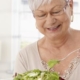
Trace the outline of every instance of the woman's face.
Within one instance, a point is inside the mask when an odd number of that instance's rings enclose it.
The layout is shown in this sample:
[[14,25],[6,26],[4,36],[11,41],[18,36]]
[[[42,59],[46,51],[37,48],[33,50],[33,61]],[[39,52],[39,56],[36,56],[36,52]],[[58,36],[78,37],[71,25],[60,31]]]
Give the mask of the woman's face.
[[72,14],[72,10],[73,12],[72,7],[73,3],[70,3],[68,6],[65,1],[66,0],[51,0],[53,1],[49,4],[44,4],[44,5],[39,7],[38,9],[33,12],[33,14],[36,20],[37,28],[42,34],[49,38],[56,38],[61,36],[67,33],[68,33],[70,25],[70,21],[72,21],[70,19]]

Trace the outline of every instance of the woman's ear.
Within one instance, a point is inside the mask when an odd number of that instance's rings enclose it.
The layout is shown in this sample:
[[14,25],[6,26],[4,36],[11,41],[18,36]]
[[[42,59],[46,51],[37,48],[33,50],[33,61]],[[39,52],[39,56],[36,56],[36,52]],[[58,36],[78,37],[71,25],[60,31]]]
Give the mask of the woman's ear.
[[69,0],[69,4],[72,9],[73,9],[73,0]]
[[69,0],[69,4],[71,9],[71,13],[73,16],[73,0]]

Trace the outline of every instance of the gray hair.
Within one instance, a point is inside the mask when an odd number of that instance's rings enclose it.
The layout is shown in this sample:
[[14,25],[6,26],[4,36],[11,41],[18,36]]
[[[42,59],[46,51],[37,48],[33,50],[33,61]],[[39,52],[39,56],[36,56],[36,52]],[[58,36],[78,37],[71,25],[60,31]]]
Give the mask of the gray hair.
[[46,3],[51,3],[52,0],[28,0],[28,2],[29,6],[32,11],[36,10],[39,6],[44,5]]
[[[49,3],[47,4],[51,3],[52,0],[28,0],[28,3],[31,10],[33,11],[39,8],[40,6],[46,4],[44,3]],[[66,0],[64,1],[68,1],[70,0]]]

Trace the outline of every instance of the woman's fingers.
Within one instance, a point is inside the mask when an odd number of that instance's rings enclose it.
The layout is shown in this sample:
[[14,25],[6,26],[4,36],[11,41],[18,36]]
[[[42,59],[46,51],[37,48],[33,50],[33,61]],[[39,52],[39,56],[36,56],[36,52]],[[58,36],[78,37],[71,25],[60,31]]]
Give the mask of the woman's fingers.
[[17,75],[17,73],[15,73],[13,77],[16,77]]

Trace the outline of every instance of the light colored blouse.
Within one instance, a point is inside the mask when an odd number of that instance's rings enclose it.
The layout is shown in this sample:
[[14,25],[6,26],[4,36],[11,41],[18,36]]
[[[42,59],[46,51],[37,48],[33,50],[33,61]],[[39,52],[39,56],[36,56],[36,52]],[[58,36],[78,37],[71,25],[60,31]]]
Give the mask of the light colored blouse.
[[[42,61],[40,57],[38,49],[37,42],[35,42],[27,46],[23,49],[21,50],[19,54],[18,54],[15,62],[14,73],[23,73],[27,71],[35,69],[46,70],[45,65],[42,64]],[[80,56],[77,56],[71,63],[68,69],[64,75],[62,77],[66,80],[80,80]],[[80,52],[80,49],[79,50]]]

